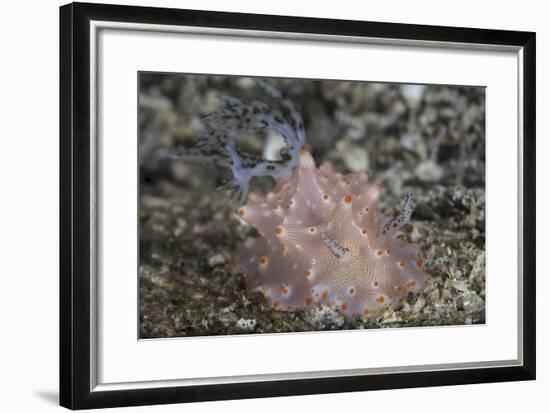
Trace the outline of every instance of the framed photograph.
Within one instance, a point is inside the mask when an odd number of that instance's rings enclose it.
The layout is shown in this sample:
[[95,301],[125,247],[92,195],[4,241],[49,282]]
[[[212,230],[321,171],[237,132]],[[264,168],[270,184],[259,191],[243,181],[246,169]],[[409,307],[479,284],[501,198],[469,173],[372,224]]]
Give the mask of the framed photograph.
[[524,380],[535,379],[535,33],[95,4],[73,3],[60,8],[60,217],[60,405],[75,409]]

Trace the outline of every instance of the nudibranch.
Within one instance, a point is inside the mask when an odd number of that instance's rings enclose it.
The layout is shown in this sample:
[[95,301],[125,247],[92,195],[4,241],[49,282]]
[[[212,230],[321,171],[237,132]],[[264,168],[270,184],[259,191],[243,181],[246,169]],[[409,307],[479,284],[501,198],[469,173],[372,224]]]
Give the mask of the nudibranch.
[[[398,308],[408,296],[421,290],[427,281],[419,248],[405,239],[398,231],[410,218],[414,208],[413,197],[408,193],[400,214],[390,219],[383,217],[376,210],[382,186],[365,172],[344,175],[334,171],[330,163],[324,163],[319,169],[305,146],[305,136],[302,118],[291,101],[265,82],[258,82],[259,86],[282,107],[278,109],[258,101],[247,102],[231,97],[221,97],[226,105],[205,118],[205,131],[195,148],[181,148],[175,158],[209,162],[231,169],[234,180],[232,184],[243,204],[237,210],[237,216],[255,228],[260,237],[249,237],[240,244],[235,255],[235,261],[245,278],[247,292],[260,292],[274,309],[282,311],[299,311],[308,307],[322,304],[357,318],[367,318],[389,307]],[[244,154],[236,148],[236,137],[240,131],[259,133],[270,129],[281,134],[287,146],[281,153],[281,160],[270,161]],[[247,193],[251,177],[271,175],[276,181],[276,187],[266,195]]]
[[[266,82],[256,80],[256,84],[264,90],[267,94],[280,108],[258,101],[247,102],[231,96],[222,95],[218,97],[226,105],[203,118],[204,129],[196,143],[190,147],[181,146],[170,156],[174,159],[181,159],[230,169],[233,177],[233,182],[226,183],[225,188],[231,189],[233,196],[241,203],[245,202],[248,192],[250,180],[254,177],[269,176],[278,181],[283,181],[290,178],[297,161],[299,149],[304,145],[305,133],[302,117],[291,100],[283,97],[281,93]],[[268,131],[272,131],[281,135],[285,141],[286,147],[280,150],[280,160],[267,160],[242,151],[237,146],[237,138],[241,133],[260,134]]]
[[322,304],[339,310],[350,316],[366,318],[388,307],[398,308],[410,293],[417,293],[427,281],[418,248],[398,235],[398,230],[409,220],[414,206],[412,196],[408,195],[401,213],[389,220],[377,215],[377,204],[381,188],[379,183],[373,183],[366,172],[343,175],[333,171],[330,163],[325,163],[318,169],[308,151],[302,147],[294,176],[277,190],[264,197],[251,194],[248,203],[237,210],[238,216],[257,229],[261,237],[246,239],[238,249],[236,259],[244,276],[247,290],[261,293],[273,308],[284,311],[297,311],[313,305]]

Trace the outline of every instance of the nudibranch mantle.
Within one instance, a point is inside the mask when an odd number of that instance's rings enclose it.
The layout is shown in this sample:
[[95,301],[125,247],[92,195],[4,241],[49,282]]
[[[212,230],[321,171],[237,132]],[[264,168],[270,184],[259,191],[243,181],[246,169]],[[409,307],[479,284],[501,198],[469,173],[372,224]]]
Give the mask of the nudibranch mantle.
[[427,277],[422,268],[422,260],[417,247],[403,239],[397,232],[410,217],[414,206],[412,197],[408,194],[402,213],[392,220],[377,216],[377,204],[381,188],[379,183],[373,183],[366,172],[344,175],[334,172],[330,163],[324,163],[318,170],[309,152],[302,147],[293,177],[265,196],[249,193],[248,203],[237,210],[238,216],[257,229],[260,235],[256,238],[248,237],[239,247],[235,258],[244,277],[248,292],[260,292],[274,309],[285,311],[298,311],[310,306],[322,304],[339,310],[352,317],[367,318],[389,307],[398,308],[410,293],[416,293],[425,285]]

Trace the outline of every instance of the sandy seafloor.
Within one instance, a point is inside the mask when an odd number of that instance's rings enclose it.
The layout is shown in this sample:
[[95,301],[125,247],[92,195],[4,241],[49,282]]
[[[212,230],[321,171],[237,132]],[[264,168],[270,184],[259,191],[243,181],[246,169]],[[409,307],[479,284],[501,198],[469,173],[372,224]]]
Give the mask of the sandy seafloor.
[[[374,328],[476,324],[485,323],[485,92],[483,88],[428,85],[409,85],[273,79],[269,82],[292,99],[300,109],[306,125],[306,143],[318,165],[327,159],[342,173],[367,170],[384,184],[378,211],[395,215],[407,192],[412,192],[417,204],[411,220],[403,229],[404,236],[420,246],[431,281],[421,294],[409,298],[398,310],[389,310],[365,321],[352,319],[325,307],[293,313],[275,311],[258,296],[245,293],[242,277],[229,261],[236,243],[252,231],[233,216],[237,206],[224,192],[215,190],[228,173],[212,166],[196,165],[157,156],[181,143],[193,143],[201,127],[201,117],[219,106],[218,94],[262,100],[263,94],[250,79],[223,77],[141,73],[140,78],[139,116],[140,162],[140,236],[139,293],[141,338]],[[242,145],[260,153],[266,140],[259,137],[244,137]],[[257,191],[270,187],[269,179],[257,183]]]

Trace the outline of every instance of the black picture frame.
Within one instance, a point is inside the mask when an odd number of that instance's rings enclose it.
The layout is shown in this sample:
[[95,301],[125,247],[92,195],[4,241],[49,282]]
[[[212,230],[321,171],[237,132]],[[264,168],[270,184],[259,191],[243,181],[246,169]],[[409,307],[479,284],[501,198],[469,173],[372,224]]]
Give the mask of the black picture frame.
[[[535,289],[535,230],[535,169],[535,79],[536,35],[531,32],[493,30],[295,17],[97,4],[73,3],[60,7],[60,405],[74,409],[205,401],[388,389],[526,380],[535,380],[535,319],[536,296]],[[90,257],[90,192],[92,183],[90,177],[90,24],[92,20],[256,30],[427,41],[512,46],[522,49],[523,103],[523,170],[519,172],[523,180],[523,278],[522,345],[523,351],[523,365],[519,366],[365,375],[225,384],[104,391],[92,391],[91,387],[90,320],[91,314]]]

